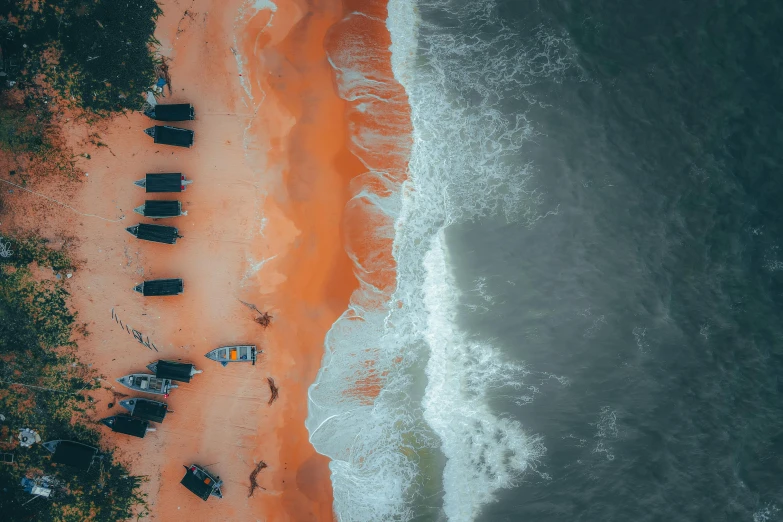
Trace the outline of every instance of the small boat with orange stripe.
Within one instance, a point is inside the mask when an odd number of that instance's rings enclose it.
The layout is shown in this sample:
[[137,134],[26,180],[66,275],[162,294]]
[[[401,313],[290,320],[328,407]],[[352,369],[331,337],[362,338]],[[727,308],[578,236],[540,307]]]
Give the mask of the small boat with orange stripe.
[[239,362],[250,362],[255,365],[257,354],[257,350],[255,345],[238,345],[234,346],[227,346],[219,347],[205,354],[207,358],[220,363],[225,367],[228,363]]

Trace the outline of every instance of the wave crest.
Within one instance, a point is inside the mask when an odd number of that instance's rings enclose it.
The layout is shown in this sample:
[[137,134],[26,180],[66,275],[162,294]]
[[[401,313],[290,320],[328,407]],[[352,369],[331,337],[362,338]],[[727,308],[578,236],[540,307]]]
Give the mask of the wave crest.
[[[488,405],[488,393],[498,388],[519,389],[527,373],[523,367],[503,362],[502,354],[490,344],[473,342],[458,328],[457,307],[460,296],[450,272],[444,229],[455,223],[497,215],[532,225],[542,217],[538,211],[541,195],[528,184],[534,168],[521,160],[524,144],[536,135],[524,112],[507,114],[507,101],[538,103],[524,88],[544,77],[555,78],[569,68],[567,41],[542,29],[525,39],[501,23],[489,1],[469,2],[455,8],[449,0],[389,0],[387,13],[374,2],[349,14],[330,31],[325,43],[341,97],[346,100],[352,151],[368,169],[353,181],[344,221],[346,251],[353,261],[360,286],[352,295],[349,307],[328,333],[321,369],[309,392],[308,430],[315,449],[330,457],[337,517],[343,521],[407,520],[428,510],[445,514],[451,521],[472,520],[498,489],[510,487],[546,451],[540,438],[525,435],[519,422],[495,414]],[[441,25],[421,21],[419,11],[437,12]]]

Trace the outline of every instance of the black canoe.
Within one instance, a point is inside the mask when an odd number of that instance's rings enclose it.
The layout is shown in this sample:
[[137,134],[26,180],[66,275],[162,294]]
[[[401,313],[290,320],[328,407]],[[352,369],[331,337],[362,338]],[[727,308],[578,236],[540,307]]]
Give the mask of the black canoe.
[[191,147],[194,140],[194,132],[191,130],[169,126],[155,126],[143,130],[146,134],[154,139],[154,143],[168,145],[183,147]]
[[195,118],[195,114],[193,106],[189,104],[158,104],[144,111],[145,115],[152,119],[160,121],[181,121],[192,120]]
[[134,182],[135,185],[144,188],[147,193],[158,193],[181,192],[185,190],[187,185],[193,182],[191,180],[187,180],[185,176],[180,173],[161,173],[157,174],[146,174],[145,178]]
[[187,214],[181,210],[181,203],[178,201],[165,201],[147,200],[144,204],[134,209],[135,212],[151,219],[159,219],[175,217]]
[[178,235],[178,229],[174,227],[159,225],[144,224],[142,223],[125,229],[139,239],[147,241],[169,244],[175,244],[177,239],[184,236]]
[[157,378],[166,379],[173,381],[189,383],[192,377],[203,372],[203,370],[197,370],[194,365],[187,363],[181,363],[174,361],[160,360],[147,365],[147,368],[154,373]]
[[156,422],[162,422],[168,412],[168,407],[166,403],[144,398],[131,398],[133,399],[120,400],[119,405],[124,408],[127,409],[132,416],[141,419]]
[[184,284],[182,279],[160,279],[156,280],[149,280],[135,286],[134,290],[144,296],[170,296],[182,294],[184,290]]
[[148,430],[149,423],[147,420],[143,420],[123,415],[102,418],[100,422],[109,427],[115,432],[124,434],[140,438],[144,438]]

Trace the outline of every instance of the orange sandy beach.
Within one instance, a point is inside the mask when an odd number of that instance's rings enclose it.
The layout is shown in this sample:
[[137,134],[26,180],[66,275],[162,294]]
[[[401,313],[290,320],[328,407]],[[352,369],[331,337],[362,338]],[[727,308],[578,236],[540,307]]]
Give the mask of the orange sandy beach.
[[[136,474],[150,477],[146,489],[153,520],[332,520],[332,493],[327,458],[315,453],[304,425],[307,409],[307,389],[318,372],[326,332],[344,310],[357,283],[343,246],[341,225],[350,180],[366,169],[348,150],[346,103],[338,97],[324,46],[327,31],[344,16],[339,0],[284,0],[276,6],[260,1],[255,6],[236,0],[166,1],[156,34],[162,55],[169,58],[172,86],[161,103],[191,102],[196,108],[196,121],[177,124],[196,131],[192,150],[154,145],[141,131],[153,123],[140,114],[117,118],[97,128],[72,130],[75,153],[89,152],[92,158],[79,161],[86,180],[69,195],[46,179],[29,188],[70,205],[75,211],[32,194],[16,192],[11,226],[34,227],[50,238],[75,237],[75,257],[83,263],[68,282],[75,307],[91,335],[79,343],[83,359],[106,378],[96,395],[96,419],[119,412],[108,407],[122,394],[132,394],[113,380],[121,375],[144,371],[147,364],[159,358],[189,361],[205,371],[173,391],[168,400],[172,414],[143,440],[104,431]],[[123,229],[145,220],[132,211],[146,199],[174,199],[146,193],[132,183],[148,172],[181,172],[195,182],[178,196],[187,215],[162,223],[177,226],[184,237],[174,246],[139,241]],[[202,464],[225,481],[223,499],[204,502],[179,485],[186,464]],[[224,368],[203,356],[219,345],[254,343],[264,352],[256,366],[237,364]],[[144,279],[183,277],[184,296],[145,299],[131,289]],[[123,323],[143,333],[159,350],[158,354],[135,341],[112,317],[112,310]],[[264,332],[241,299],[273,315],[272,326]],[[269,466],[258,474],[259,489],[249,498],[249,475],[261,459]],[[86,146],[84,136],[97,131],[108,148]],[[267,377],[273,376],[281,393],[270,406]]]

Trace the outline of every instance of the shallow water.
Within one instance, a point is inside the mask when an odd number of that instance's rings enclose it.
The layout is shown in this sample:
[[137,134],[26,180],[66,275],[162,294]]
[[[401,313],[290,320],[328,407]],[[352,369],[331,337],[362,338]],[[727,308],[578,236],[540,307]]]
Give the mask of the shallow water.
[[[394,72],[409,96],[414,139],[407,182],[381,208],[394,222],[395,291],[384,306],[358,311],[360,328],[337,325],[327,343],[338,352],[363,352],[384,375],[384,392],[371,404],[337,404],[314,445],[332,457],[336,511],[342,520],[779,520],[783,423],[779,376],[782,364],[780,214],[780,86],[783,76],[776,62],[783,8],[768,0],[740,6],[730,2],[631,2],[551,3],[504,1],[390,0],[389,10]],[[321,375],[336,398],[352,381]]]

